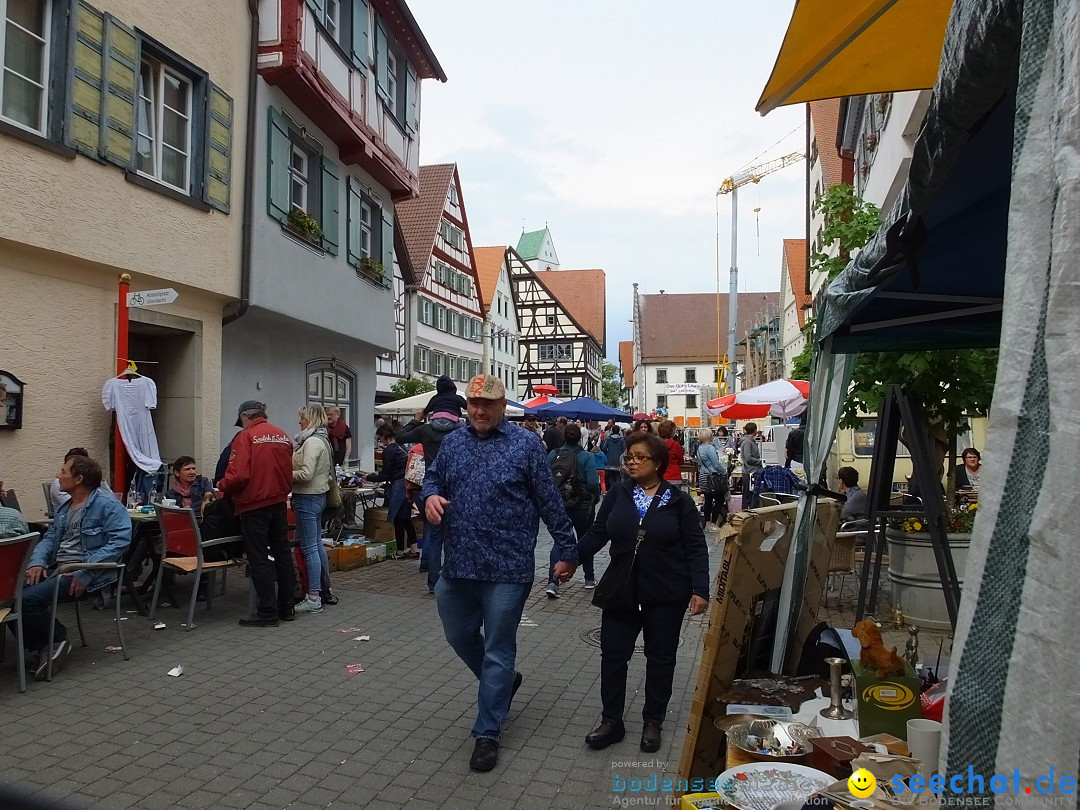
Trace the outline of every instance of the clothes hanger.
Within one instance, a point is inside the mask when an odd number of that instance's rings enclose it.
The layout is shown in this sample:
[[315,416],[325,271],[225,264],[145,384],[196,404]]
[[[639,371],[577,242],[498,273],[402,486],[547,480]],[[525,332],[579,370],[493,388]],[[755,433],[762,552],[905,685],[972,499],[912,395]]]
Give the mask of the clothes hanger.
[[128,367],[116,377],[119,379],[130,378],[131,376],[140,377],[144,376],[137,371],[137,367],[134,361],[128,360]]

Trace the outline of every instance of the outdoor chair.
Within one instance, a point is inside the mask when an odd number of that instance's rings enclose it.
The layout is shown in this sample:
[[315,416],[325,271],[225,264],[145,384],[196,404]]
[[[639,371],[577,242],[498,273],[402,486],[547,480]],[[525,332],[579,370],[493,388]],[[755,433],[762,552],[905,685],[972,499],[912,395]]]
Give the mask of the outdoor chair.
[[55,512],[51,496],[51,482],[42,482],[42,486],[44,498],[44,514],[49,519],[55,518]]
[[15,490],[10,489],[0,492],[0,506],[14,509],[17,511],[22,512]]
[[4,625],[8,623],[14,623],[17,648],[20,692],[26,692],[26,673],[22,613],[22,595],[25,579],[25,572],[34,547],[40,539],[40,534],[35,532],[22,535],[0,541],[0,602],[10,601],[10,607],[0,607],[0,660],[3,660],[4,648],[7,635]]
[[[123,633],[121,602],[125,565],[123,561],[112,563],[71,563],[58,565],[54,579],[53,595],[50,622],[48,651],[53,649],[57,610],[60,593],[60,584],[63,576],[83,571],[101,571],[114,570],[118,573],[115,588],[115,625],[124,660],[129,660]],[[89,592],[84,592],[83,596],[73,599],[76,619],[82,647],[87,647],[79,605],[88,596]],[[46,674],[46,680],[51,682],[52,670],[52,658],[50,654]]]
[[214,585],[213,577],[219,571],[225,572],[229,567],[240,565],[243,560],[205,561],[204,556],[205,549],[238,542],[242,539],[236,535],[209,540],[202,539],[195,511],[191,509],[157,504],[155,508],[160,526],[163,540],[162,560],[157,573],[149,619],[153,623],[161,591],[163,575],[166,568],[182,574],[194,574],[194,581],[190,597],[186,629],[190,631],[196,627],[193,620],[199,587],[204,571],[211,579],[206,591],[207,611],[212,608]]

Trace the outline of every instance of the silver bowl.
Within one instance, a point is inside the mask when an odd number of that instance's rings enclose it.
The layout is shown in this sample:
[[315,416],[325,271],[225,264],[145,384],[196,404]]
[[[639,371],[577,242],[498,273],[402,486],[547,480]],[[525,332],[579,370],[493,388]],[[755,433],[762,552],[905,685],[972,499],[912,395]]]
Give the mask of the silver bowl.
[[798,722],[762,718],[739,722],[732,725],[727,729],[727,741],[759,760],[797,762],[808,756],[812,749],[809,739],[820,736],[819,730]]

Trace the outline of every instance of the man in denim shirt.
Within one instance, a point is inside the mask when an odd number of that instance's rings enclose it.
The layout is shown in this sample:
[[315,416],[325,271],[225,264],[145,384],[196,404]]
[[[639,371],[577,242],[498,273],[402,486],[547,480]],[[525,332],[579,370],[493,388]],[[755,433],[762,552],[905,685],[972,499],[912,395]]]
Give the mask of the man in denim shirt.
[[[33,552],[26,573],[26,586],[23,591],[23,621],[25,646],[29,650],[39,650],[35,679],[44,680],[51,656],[54,674],[70,651],[66,627],[56,620],[53,649],[48,649],[50,615],[54,584],[58,565],[74,563],[112,563],[120,560],[131,541],[132,527],[129,514],[118,500],[99,491],[103,474],[100,465],[90,457],[75,455],[66,460],[58,476],[60,489],[71,497],[57,509],[54,522]],[[117,570],[90,570],[62,576],[59,588],[60,600],[81,598],[86,592],[96,593],[117,580]]]
[[478,771],[489,771],[497,764],[501,727],[522,677],[515,669],[517,646],[516,634],[524,604],[535,577],[535,546],[541,516],[551,533],[561,556],[554,573],[562,583],[569,580],[578,564],[575,534],[549,469],[544,443],[537,436],[510,424],[505,417],[506,401],[504,384],[494,375],[483,374],[471,379],[466,390],[470,427],[447,434],[437,458],[427,470],[422,491],[428,522],[444,525],[444,563],[435,593],[445,635],[453,649],[479,680],[478,715],[471,732],[476,742],[469,767]]

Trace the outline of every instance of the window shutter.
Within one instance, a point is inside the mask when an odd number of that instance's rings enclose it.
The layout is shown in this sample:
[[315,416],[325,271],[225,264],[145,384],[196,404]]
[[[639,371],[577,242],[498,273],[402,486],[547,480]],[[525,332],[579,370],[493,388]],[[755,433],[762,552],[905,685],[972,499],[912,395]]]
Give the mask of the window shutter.
[[394,235],[393,210],[390,205],[386,205],[381,208],[382,225],[381,246],[381,260],[387,274],[384,278],[388,278],[393,267],[394,253]]
[[105,31],[105,23],[103,14],[84,2],[79,2],[75,8],[74,39],[74,51],[70,69],[71,100],[67,115],[67,143],[79,152],[97,158],[101,139],[100,125],[103,102],[103,59]]
[[268,107],[269,119],[268,130],[269,134],[268,199],[268,212],[271,217],[283,223],[287,221],[290,208],[289,170],[291,149],[287,123],[281,112],[272,106]]
[[346,253],[347,263],[357,267],[363,257],[360,253],[360,209],[361,201],[356,181],[350,176],[347,183],[347,249]]
[[414,364],[415,370],[420,370],[422,366],[421,357],[423,349],[418,345],[414,347]]
[[472,283],[471,279],[467,277],[463,277],[463,287],[462,292],[467,295],[471,295],[472,289]]
[[405,85],[406,96],[405,115],[405,127],[408,134],[411,135],[415,134],[417,127],[417,100],[419,84],[417,74],[412,65],[407,63],[407,77]]
[[369,47],[368,43],[369,19],[369,5],[368,0],[354,0],[352,8],[352,40],[351,47],[352,59],[355,66],[366,71],[368,67],[368,61]]
[[205,186],[205,202],[225,213],[229,213],[230,209],[231,174],[231,136],[233,112],[233,100],[222,89],[211,83],[209,95],[207,176]]
[[321,225],[323,232],[322,243],[326,252],[332,255],[338,255],[339,238],[340,200],[340,170],[333,162],[323,157],[322,162],[322,220]]
[[305,0],[306,4],[315,14],[320,21],[323,19],[323,0]]
[[134,160],[136,69],[139,50],[138,41],[133,30],[126,27],[110,15],[106,15],[103,85],[105,89],[103,100],[101,153],[106,160],[125,168],[131,168]]
[[379,97],[386,103],[390,103],[388,93],[389,78],[387,57],[388,37],[381,21],[376,18],[376,47],[375,51],[376,69],[376,86]]

